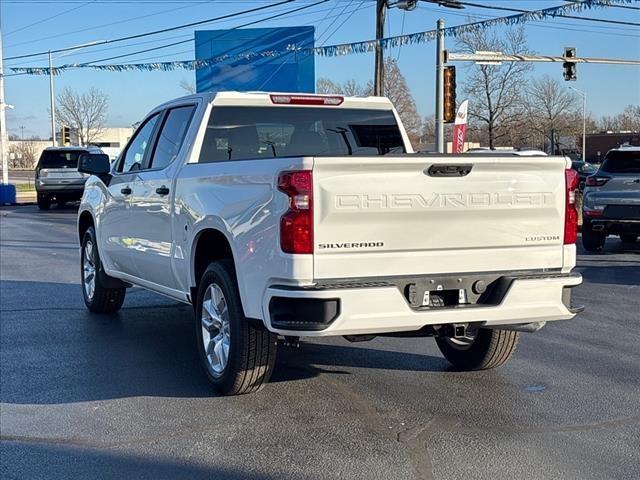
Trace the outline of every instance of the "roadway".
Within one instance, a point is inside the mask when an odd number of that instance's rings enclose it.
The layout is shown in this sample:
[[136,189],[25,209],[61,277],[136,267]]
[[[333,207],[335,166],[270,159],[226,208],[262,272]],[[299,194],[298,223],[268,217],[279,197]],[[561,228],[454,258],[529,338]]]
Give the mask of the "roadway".
[[611,237],[602,255],[579,253],[578,262],[586,283],[575,290],[574,303],[586,305],[586,311],[573,321],[552,324],[535,334],[522,334],[517,354],[502,369],[463,374],[450,369],[431,339],[381,339],[353,345],[340,338],[302,343],[301,349],[281,348],[273,380],[259,394],[230,398],[219,397],[210,389],[198,363],[191,308],[136,288],[129,290],[123,310],[115,317],[92,316],[84,309],[79,283],[79,267],[74,208],[63,207],[40,213],[35,206],[0,208],[0,367],[1,479],[147,478],[152,479],[305,479],[309,478],[388,479],[510,479],[517,478],[640,479],[640,245],[633,251]]

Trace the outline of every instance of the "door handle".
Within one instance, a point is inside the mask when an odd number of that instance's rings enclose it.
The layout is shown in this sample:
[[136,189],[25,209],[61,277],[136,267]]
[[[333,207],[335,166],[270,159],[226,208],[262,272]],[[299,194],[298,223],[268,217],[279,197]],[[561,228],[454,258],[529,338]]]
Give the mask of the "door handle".
[[169,194],[170,191],[169,188],[163,185],[163,186],[160,187],[156,189],[156,193],[163,196]]
[[130,195],[132,193],[132,189],[128,186],[121,189],[121,193],[124,195]]
[[432,177],[460,177],[468,175],[473,168],[473,164],[436,164],[430,166],[427,170],[423,170],[425,174]]

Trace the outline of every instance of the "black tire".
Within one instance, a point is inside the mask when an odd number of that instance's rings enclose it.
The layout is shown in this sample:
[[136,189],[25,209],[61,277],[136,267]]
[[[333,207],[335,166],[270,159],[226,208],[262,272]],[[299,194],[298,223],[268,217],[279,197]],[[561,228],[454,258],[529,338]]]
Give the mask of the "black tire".
[[[198,287],[197,303],[195,310],[195,322],[197,346],[201,362],[210,381],[222,395],[237,395],[256,392],[268,382],[274,367],[277,347],[277,335],[271,333],[260,323],[245,318],[242,307],[233,263],[229,260],[213,261],[203,274]],[[209,360],[205,350],[203,326],[203,303],[209,287],[216,288],[217,285],[224,296],[223,308],[227,307],[225,311],[228,328],[228,349],[226,365],[217,373]],[[217,337],[221,330],[214,330]],[[209,330],[208,336],[215,333]]]
[[[89,311],[100,314],[111,314],[117,312],[121,307],[124,301],[126,293],[126,288],[122,287],[108,287],[106,284],[110,278],[104,273],[99,255],[94,228],[90,226],[84,234],[81,250],[81,278],[83,297],[85,304]],[[94,268],[93,277],[95,281],[93,292],[91,295],[85,285],[88,275],[85,268],[85,258],[87,255],[87,243],[91,241],[92,247],[89,253]]]
[[591,229],[591,225],[588,221],[583,223],[582,232],[582,242],[584,249],[590,252],[599,252],[603,249],[605,242],[606,238],[606,234],[603,232],[596,232]]
[[41,194],[37,194],[37,204],[39,209],[42,210],[47,210],[50,208],[51,204],[51,199],[49,196]]
[[623,243],[634,243],[637,241],[638,237],[638,235],[630,234],[623,234],[619,236],[621,237],[620,238]]
[[452,339],[444,337],[436,337],[437,344],[442,354],[456,369],[464,371],[482,370],[496,368],[506,363],[515,350],[519,335],[517,331],[487,329],[479,328],[472,342],[467,345],[455,345]]

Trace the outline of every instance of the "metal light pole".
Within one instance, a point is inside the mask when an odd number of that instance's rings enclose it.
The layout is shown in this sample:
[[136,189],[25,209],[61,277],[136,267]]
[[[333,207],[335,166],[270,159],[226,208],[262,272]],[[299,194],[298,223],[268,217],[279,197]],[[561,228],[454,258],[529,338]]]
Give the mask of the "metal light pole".
[[2,168],[2,184],[8,184],[8,140],[6,130],[6,123],[5,108],[7,107],[5,103],[4,90],[3,56],[2,43],[2,35],[0,30],[0,153]]
[[582,96],[583,103],[582,106],[583,127],[582,140],[582,161],[585,162],[586,160],[586,93],[575,88],[571,86],[569,86],[570,89],[578,93]]
[[445,153],[444,150],[444,49],[444,20],[440,18],[437,22],[436,55],[436,95],[435,102],[436,106],[435,125],[435,131],[436,149],[438,153]]
[[53,68],[52,55],[50,50],[48,55],[49,61],[49,69],[50,91],[50,102],[51,122],[51,126],[52,144],[55,148],[57,146],[56,133],[55,108],[54,84],[53,75]]

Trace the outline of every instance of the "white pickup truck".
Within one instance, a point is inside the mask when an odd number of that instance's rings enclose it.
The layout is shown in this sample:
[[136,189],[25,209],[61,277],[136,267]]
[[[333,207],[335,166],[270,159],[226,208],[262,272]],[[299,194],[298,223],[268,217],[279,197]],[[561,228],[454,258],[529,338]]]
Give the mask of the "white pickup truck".
[[386,98],[228,92],[185,97],[159,106],[146,117],[112,168],[106,155],[88,154],[80,157],[79,171],[93,174],[87,182],[78,217],[84,302],[92,313],[114,313],[122,306],[127,286],[140,286],[194,306],[197,343],[209,380],[225,395],[257,391],[273,371],[278,335],[294,341],[301,336],[342,336],[351,341],[369,340],[375,336],[434,336],[443,355],[458,369],[474,370],[498,367],[512,355],[520,331],[536,331],[549,321],[572,319],[579,309],[571,306],[569,290],[582,282],[575,272],[577,216],[573,197],[578,178],[563,157],[415,154],[392,104]]

